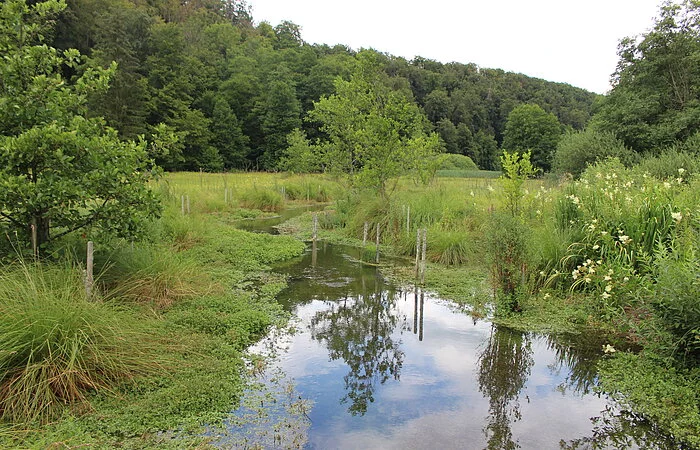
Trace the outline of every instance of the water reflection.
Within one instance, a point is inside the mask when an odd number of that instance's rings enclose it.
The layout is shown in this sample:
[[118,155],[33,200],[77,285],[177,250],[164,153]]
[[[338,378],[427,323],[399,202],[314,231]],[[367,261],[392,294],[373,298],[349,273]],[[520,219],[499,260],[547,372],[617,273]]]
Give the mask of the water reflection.
[[527,334],[493,326],[483,351],[479,357],[478,376],[479,390],[489,400],[489,414],[484,431],[486,435],[489,449],[513,449],[521,447],[513,439],[511,424],[522,419],[520,409],[519,396],[527,380],[534,362],[530,337]]
[[352,415],[363,415],[367,412],[368,404],[374,402],[374,394],[376,387],[390,379],[399,380],[404,354],[400,348],[401,342],[392,336],[400,321],[395,308],[398,295],[395,290],[386,288],[379,280],[375,280],[372,289],[353,296],[346,296],[339,302],[329,302],[327,310],[319,311],[312,317],[310,327],[312,338],[323,343],[327,347],[329,356],[333,360],[343,359],[350,370],[344,378],[346,396],[342,399],[342,403],[350,402],[348,410]]

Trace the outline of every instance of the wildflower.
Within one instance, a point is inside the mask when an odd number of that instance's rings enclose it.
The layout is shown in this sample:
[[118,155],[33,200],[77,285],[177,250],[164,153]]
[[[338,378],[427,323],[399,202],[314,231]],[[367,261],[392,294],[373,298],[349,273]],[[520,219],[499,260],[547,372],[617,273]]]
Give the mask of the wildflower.
[[668,182],[664,182],[663,185],[666,189],[670,189],[671,188],[671,184]]
[[546,299],[548,299],[552,296],[548,293],[546,293],[543,298]]
[[601,247],[597,244],[596,243],[593,247],[592,246],[593,250],[597,250]]
[[622,236],[618,236],[618,238],[620,242],[622,245],[627,245],[630,241],[631,243],[632,239],[625,235],[620,235]]
[[600,296],[604,299],[607,299],[611,297],[611,294],[607,293],[609,292],[605,292]]
[[595,269],[594,267],[590,267],[588,270],[589,274],[591,274],[595,273]]
[[611,281],[612,279],[612,277],[608,275],[607,275],[605,276],[604,277],[604,281]]
[[604,353],[615,353],[616,351],[616,349],[612,346],[609,344],[607,344],[602,346]]
[[607,231],[601,231],[601,235],[607,235],[608,234]]
[[536,215],[538,215],[538,216],[542,214],[541,210],[537,209],[539,210],[536,210]]
[[671,213],[672,218],[677,222],[680,222],[682,219],[682,213],[680,212],[675,212]]
[[629,281],[629,277],[624,277],[623,280],[625,282]]
[[676,181],[678,184],[682,184],[683,180],[684,179],[680,177],[676,179]]
[[596,264],[601,265],[603,261],[602,260],[598,260],[597,262],[596,260]]
[[588,228],[589,228],[590,231],[594,231],[596,228],[595,224],[590,224]]
[[495,189],[490,185],[487,185],[487,190],[490,192],[494,192]]
[[613,287],[611,284],[607,284],[605,288],[605,292],[609,293],[609,291],[610,293]]
[[608,271],[608,275],[612,275],[614,272],[614,270],[613,269],[609,269]]
[[572,277],[574,280],[578,279],[579,274],[577,269],[572,272]]
[[545,276],[545,272],[543,271],[541,271],[539,272],[540,276]]
[[679,175],[682,175],[685,171],[685,169],[683,168],[679,168],[678,171]]
[[588,276],[587,275],[584,279],[584,280],[586,283],[590,283],[592,281],[590,277]]

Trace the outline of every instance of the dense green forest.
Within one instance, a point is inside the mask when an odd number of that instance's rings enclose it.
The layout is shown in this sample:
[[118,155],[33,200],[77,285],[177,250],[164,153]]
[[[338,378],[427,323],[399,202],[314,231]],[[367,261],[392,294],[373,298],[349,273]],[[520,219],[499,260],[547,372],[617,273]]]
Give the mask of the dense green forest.
[[167,154],[156,154],[158,163],[167,170],[198,170],[213,171],[237,169],[277,170],[281,153],[287,146],[287,134],[300,127],[312,141],[322,136],[318,122],[304,119],[317,100],[334,93],[336,77],[348,80],[357,66],[359,52],[375,53],[386,76],[386,83],[419,106],[442,139],[446,152],[468,155],[483,169],[495,169],[509,113],[520,104],[535,104],[555,116],[562,131],[583,129],[589,120],[597,95],[571,86],[470,64],[437,62],[420,56],[410,61],[374,50],[356,50],[345,47],[305,43],[299,26],[287,21],[274,25],[254,22],[249,4],[239,0],[203,0],[183,2],[171,0],[68,0],[65,12],[58,17],[52,44],[59,49],[75,48],[102,67],[116,60],[118,68],[108,92],[91,99],[90,114],[101,116],[126,139],[153,135],[160,123],[179,136],[179,146]]

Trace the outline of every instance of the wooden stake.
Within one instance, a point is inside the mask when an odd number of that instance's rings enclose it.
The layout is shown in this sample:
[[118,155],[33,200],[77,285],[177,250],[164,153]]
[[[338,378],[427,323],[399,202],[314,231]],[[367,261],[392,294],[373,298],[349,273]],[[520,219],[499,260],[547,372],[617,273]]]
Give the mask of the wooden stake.
[[312,236],[312,239],[315,244],[317,237],[318,221],[318,217],[317,213],[314,213],[313,216]]
[[420,264],[421,242],[421,230],[419,229],[417,230],[416,239],[416,248],[415,269],[415,274],[416,280],[419,276],[420,270]]
[[424,228],[423,231],[422,249],[421,264],[421,279],[420,281],[423,285],[425,280],[426,262],[427,239],[427,229]]
[[378,265],[380,258],[380,227],[379,223],[377,223],[376,228],[376,253],[375,260]]
[[94,247],[92,241],[87,241],[87,252],[86,273],[85,286],[87,298],[91,298],[93,289],[94,279],[93,273],[94,257]]
[[30,227],[31,229],[31,241],[34,258],[38,258],[38,243],[37,230],[36,219],[33,219],[33,222]]
[[364,222],[363,241],[363,250],[366,245],[366,243],[368,235],[368,222]]

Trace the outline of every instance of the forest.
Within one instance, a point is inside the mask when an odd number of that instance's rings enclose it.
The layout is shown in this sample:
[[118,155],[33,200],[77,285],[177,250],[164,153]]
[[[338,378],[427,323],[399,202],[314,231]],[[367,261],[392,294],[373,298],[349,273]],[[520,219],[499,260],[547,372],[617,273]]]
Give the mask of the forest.
[[[525,334],[503,338],[530,371],[525,343],[539,334],[556,339],[580,335],[597,344],[596,365],[575,380],[617,401],[622,412],[588,437],[559,445],[565,448],[644,446],[657,433],[672,446],[700,447],[700,132],[700,1],[663,2],[648,31],[620,40],[610,91],[602,96],[573,86],[461,62],[444,63],[421,57],[408,60],[381,51],[307,43],[298,24],[257,22],[246,0],[6,0],[0,6],[0,446],[11,448],[53,448],[91,445],[97,448],[206,448],[255,384],[250,378],[265,362],[245,350],[273,329],[286,327],[292,315],[276,299],[291,282],[272,267],[301,256],[318,231],[324,242],[356,248],[362,265],[379,255],[419,264],[421,232],[428,276],[419,283],[402,263],[376,262],[378,273],[398,284],[434,291],[480,320]],[[518,448],[509,425],[520,413],[489,412],[498,427],[484,428],[489,448]],[[282,216],[292,212],[273,234],[245,232],[248,221]],[[517,373],[518,389],[506,388],[505,407],[520,394],[528,374]],[[500,402],[487,370],[481,378],[495,408]],[[319,333],[341,355],[343,340]],[[376,317],[395,316],[362,303]],[[490,361],[501,361],[495,336]],[[387,367],[398,381],[397,361]],[[648,424],[649,437],[633,429]]]

